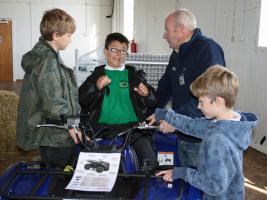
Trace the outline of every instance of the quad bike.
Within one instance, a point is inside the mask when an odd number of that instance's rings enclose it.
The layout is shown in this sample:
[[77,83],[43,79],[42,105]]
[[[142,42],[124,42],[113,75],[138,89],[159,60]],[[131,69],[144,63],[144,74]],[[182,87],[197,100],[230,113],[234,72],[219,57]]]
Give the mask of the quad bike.
[[[161,177],[154,176],[150,166],[145,161],[139,174],[138,161],[135,153],[131,145],[132,141],[132,134],[134,130],[138,129],[145,132],[155,131],[156,127],[141,123],[122,132],[110,141],[98,139],[98,136],[102,133],[92,133],[90,141],[86,140],[87,135],[83,134],[83,140],[79,140],[84,151],[97,152],[98,147],[104,144],[107,148],[109,152],[117,152],[121,153],[121,164],[123,170],[119,173],[115,184],[111,192],[90,192],[67,190],[65,188],[73,175],[73,171],[66,172],[44,168],[39,162],[25,163],[21,162],[12,164],[0,177],[0,200],[15,199],[35,200],[42,199],[65,199],[74,200],[79,199],[83,200],[108,199],[127,200],[125,199],[140,200],[174,200],[178,199],[187,200],[202,200],[202,192],[196,188],[186,183],[182,180],[176,180],[171,183],[164,182]],[[78,127],[83,133],[85,128],[76,117],[78,116],[67,116],[66,123],[60,125],[54,124],[37,125],[43,127],[67,128],[72,127],[78,135]],[[109,167],[107,163],[100,163],[103,161],[88,161],[84,168],[94,168],[100,173]],[[164,145],[169,146],[169,141],[165,145],[160,137],[160,147],[156,144],[160,151],[164,150]],[[101,169],[96,167],[102,165]]]

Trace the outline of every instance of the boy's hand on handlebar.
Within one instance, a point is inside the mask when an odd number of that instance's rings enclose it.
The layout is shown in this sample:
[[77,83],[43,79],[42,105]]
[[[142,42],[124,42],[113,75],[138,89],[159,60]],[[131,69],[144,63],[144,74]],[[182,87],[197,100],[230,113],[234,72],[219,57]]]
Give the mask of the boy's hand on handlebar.
[[[78,144],[79,142],[77,137],[76,136],[75,129],[74,128],[70,128],[69,130],[69,134],[70,136],[73,140],[75,144]],[[79,129],[78,131],[77,129],[77,135],[79,138],[81,142],[82,140],[82,134]]]
[[[160,123],[159,130],[164,133],[171,133],[175,131],[175,127],[174,127],[165,121],[164,120],[160,120]],[[153,125],[156,121],[155,114],[153,114],[149,116],[146,120],[147,120],[149,125]]]
[[160,123],[159,130],[164,133],[171,133],[175,131],[175,128],[171,125],[165,121],[164,120],[160,120]]
[[153,114],[149,116],[146,120],[147,120],[149,125],[153,125],[156,121],[155,116],[155,114]]
[[100,90],[104,88],[104,87],[111,83],[111,79],[107,78],[109,77],[105,75],[101,76],[97,79],[96,85],[99,91]]
[[172,175],[173,169],[169,169],[171,170],[166,170],[160,171],[155,174],[157,176],[162,176],[163,180],[167,182],[172,182],[173,180]]

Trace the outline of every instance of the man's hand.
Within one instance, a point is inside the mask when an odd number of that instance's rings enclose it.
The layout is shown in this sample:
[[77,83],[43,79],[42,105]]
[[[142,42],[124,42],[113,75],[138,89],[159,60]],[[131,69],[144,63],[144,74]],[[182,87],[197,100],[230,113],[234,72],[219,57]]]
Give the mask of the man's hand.
[[149,125],[153,125],[156,121],[155,116],[155,114],[150,115],[146,120],[149,122]]
[[175,131],[175,128],[171,125],[165,121],[164,120],[160,120],[160,126],[159,130],[164,133],[171,133]]
[[157,176],[162,176],[163,174],[163,177],[162,177],[164,181],[168,182],[172,182],[173,181],[172,174],[173,170],[171,169],[169,170],[167,170],[161,171],[155,174]]
[[135,91],[141,96],[145,97],[149,95],[149,92],[147,87],[142,83],[141,83],[137,86],[139,87],[135,87],[134,90]]
[[100,90],[104,88],[104,87],[111,83],[111,79],[110,79],[105,75],[101,76],[97,79],[96,85],[99,91]]

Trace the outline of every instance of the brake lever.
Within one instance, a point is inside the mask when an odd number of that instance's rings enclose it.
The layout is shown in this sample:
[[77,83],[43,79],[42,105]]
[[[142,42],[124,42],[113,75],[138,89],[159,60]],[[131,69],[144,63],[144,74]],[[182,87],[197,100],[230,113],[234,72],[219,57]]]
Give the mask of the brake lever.
[[49,124],[45,124],[39,125],[40,124],[36,125],[37,128],[44,127],[50,127],[63,129],[68,130],[69,129],[67,125],[63,125]]
[[141,130],[148,129],[158,129],[161,127],[157,126],[150,125],[146,125],[144,126],[137,126],[137,128]]
[[159,126],[156,126],[147,124],[147,122],[145,121],[141,122],[139,122],[137,127],[136,128],[141,130],[148,129],[159,129]]

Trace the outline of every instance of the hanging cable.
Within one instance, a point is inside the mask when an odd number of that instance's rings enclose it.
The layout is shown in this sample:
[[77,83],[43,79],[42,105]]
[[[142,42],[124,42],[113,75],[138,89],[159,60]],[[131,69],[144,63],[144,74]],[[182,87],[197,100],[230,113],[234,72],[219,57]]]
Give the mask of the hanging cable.
[[113,0],[112,3],[112,7],[111,14],[106,16],[106,18],[112,18],[113,17],[114,7],[114,1],[116,0]]

